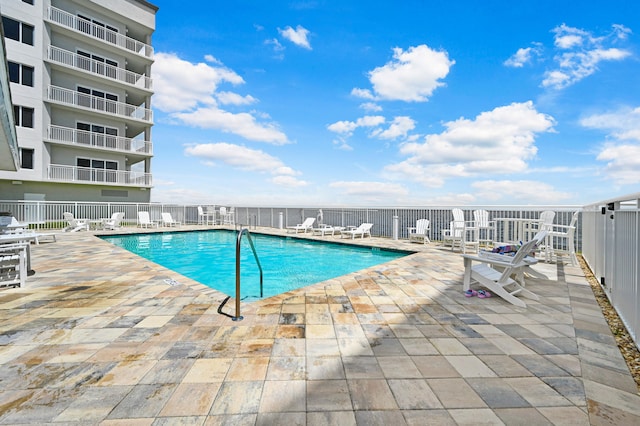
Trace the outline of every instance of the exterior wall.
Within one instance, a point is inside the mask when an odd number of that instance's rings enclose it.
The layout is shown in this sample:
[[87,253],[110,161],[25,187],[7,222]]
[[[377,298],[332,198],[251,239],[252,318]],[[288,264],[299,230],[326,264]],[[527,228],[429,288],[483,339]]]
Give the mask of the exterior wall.
[[[154,30],[157,7],[144,0],[37,0],[34,6],[18,0],[0,0],[1,15],[34,26],[34,46],[6,38],[7,60],[34,67],[34,87],[9,83],[13,104],[35,109],[33,128],[17,126],[16,131],[19,148],[34,149],[34,168],[15,171],[0,171],[0,199],[24,199],[31,194],[43,194],[48,201],[63,200],[149,202],[151,186],[151,151],[144,153],[128,148],[120,139],[135,138],[151,143],[151,120],[128,117],[123,107],[151,109],[151,89],[137,86],[121,76],[133,74],[149,78],[153,56],[151,37]],[[117,163],[119,177],[108,181],[101,177],[105,173],[87,173],[87,166],[77,164],[77,158],[89,159],[90,168],[100,167],[100,161],[105,160]],[[98,177],[80,183],[76,177],[81,174]],[[129,48],[130,41],[144,46],[138,51]],[[117,129],[117,135],[108,134],[109,144],[105,143],[108,129]],[[65,18],[57,21],[50,14],[50,9]],[[53,173],[63,167],[76,172]],[[128,176],[132,168],[136,177],[142,172],[144,179]],[[79,93],[79,87],[91,90],[89,95]],[[94,20],[94,24],[79,19],[78,15]],[[89,126],[89,130],[79,128],[78,123]],[[79,53],[94,55],[88,59]],[[125,39],[130,40],[123,44],[118,41]],[[52,133],[52,126],[60,131]],[[112,33],[107,28],[118,30]]]
[[18,181],[12,181],[0,180],[0,193],[5,200],[15,200],[34,199],[33,195],[41,195],[41,197],[34,197],[46,201],[64,201],[93,202],[97,201],[102,202],[121,202],[148,203],[150,191],[144,188],[127,188],[108,186],[102,186],[86,184],[66,184],[42,182]]

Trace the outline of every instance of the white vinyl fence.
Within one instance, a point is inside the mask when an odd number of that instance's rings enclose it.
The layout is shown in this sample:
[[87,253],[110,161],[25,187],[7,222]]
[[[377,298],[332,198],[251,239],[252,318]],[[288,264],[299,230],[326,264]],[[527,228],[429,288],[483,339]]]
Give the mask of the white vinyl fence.
[[616,310],[637,346],[639,346],[640,326],[640,273],[638,266],[640,259],[640,192],[629,196],[608,200],[588,205],[583,208],[583,244],[582,253],[585,260],[607,295],[612,305]]

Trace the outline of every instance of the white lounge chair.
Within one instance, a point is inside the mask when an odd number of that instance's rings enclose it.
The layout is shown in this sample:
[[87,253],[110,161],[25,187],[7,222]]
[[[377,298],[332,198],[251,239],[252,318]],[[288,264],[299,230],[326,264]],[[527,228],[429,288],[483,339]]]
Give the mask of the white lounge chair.
[[489,212],[486,210],[473,210],[474,222],[474,227],[477,228],[478,236],[478,244],[485,246],[491,246],[496,239],[496,222],[489,219]]
[[312,230],[313,225],[315,221],[315,218],[311,217],[307,217],[303,223],[292,226],[287,227],[288,232],[294,232],[296,233],[301,232],[305,233]]
[[162,225],[165,226],[170,227],[177,226],[181,226],[181,222],[177,221],[175,221],[172,217],[171,213],[167,212],[163,212],[161,215],[162,219]]
[[110,219],[104,219],[102,223],[102,225],[103,229],[108,230],[115,230],[121,227],[121,223],[124,218],[124,212],[116,212],[114,213],[113,213]]
[[138,226],[145,228],[155,227],[159,227],[158,226],[157,222],[151,221],[149,212],[145,211],[139,211],[138,214]]
[[75,232],[83,230],[89,230],[89,226],[90,224],[88,219],[78,219],[74,218],[73,214],[68,212],[64,212],[63,215],[64,220],[66,221],[68,225],[64,230],[66,232]]
[[371,237],[371,233],[370,233],[373,223],[362,223],[359,227],[345,230],[341,230],[341,238],[345,236],[350,237],[354,240],[357,235],[363,238],[367,236]]
[[409,227],[408,230],[409,242],[420,242],[424,244],[431,242],[429,237],[430,227],[430,221],[427,219],[417,219],[415,227]]
[[575,244],[574,239],[577,221],[580,211],[575,211],[569,225],[551,225],[548,235],[548,249],[550,253],[550,258],[556,257],[556,261],[559,254],[566,254],[568,255],[573,266],[577,266],[578,262],[575,250]]
[[464,212],[458,208],[451,209],[454,220],[450,222],[450,228],[442,230],[442,240],[444,246],[450,245],[452,250],[458,248],[465,254],[467,250],[470,247],[474,252],[478,250],[479,245],[478,238],[478,231],[473,221],[465,221]]
[[323,236],[328,235],[334,235],[339,232],[345,229],[343,228],[345,227],[338,226],[334,226],[326,224],[322,224],[317,228],[313,228],[311,232],[315,235],[319,235]]
[[11,244],[0,244],[0,287],[24,287],[28,273],[27,269],[27,259],[28,243],[15,243]]
[[[463,254],[465,272],[464,270],[463,288],[465,292],[471,289],[471,282],[476,281],[481,286],[486,288],[492,293],[517,306],[526,308],[526,303],[515,295],[520,295],[535,300],[539,300],[538,296],[524,287],[524,270],[532,264],[524,259],[533,251],[538,243],[544,239],[547,233],[543,231],[538,239],[531,240],[520,247],[514,256],[503,255],[491,256],[475,256]],[[479,262],[474,267],[473,262]]]

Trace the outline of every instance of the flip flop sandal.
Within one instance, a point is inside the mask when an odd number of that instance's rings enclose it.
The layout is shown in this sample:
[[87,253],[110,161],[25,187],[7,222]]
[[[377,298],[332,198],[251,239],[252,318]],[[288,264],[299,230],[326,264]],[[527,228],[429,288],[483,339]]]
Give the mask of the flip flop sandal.
[[480,298],[490,298],[492,294],[487,291],[483,290],[479,290],[477,293],[477,296]]
[[478,292],[474,290],[470,289],[468,291],[467,289],[464,293],[466,297],[472,297],[478,295]]

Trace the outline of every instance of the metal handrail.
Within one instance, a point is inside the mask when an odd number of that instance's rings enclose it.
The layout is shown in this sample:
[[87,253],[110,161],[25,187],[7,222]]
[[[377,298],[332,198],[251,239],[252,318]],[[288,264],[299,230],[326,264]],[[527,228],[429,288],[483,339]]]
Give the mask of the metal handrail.
[[260,273],[260,297],[263,298],[263,271],[248,228],[241,228],[238,234],[236,245],[236,316],[232,318],[235,321],[244,319],[240,314],[240,292],[241,286],[240,269],[240,249],[242,237],[245,234],[253,253]]

